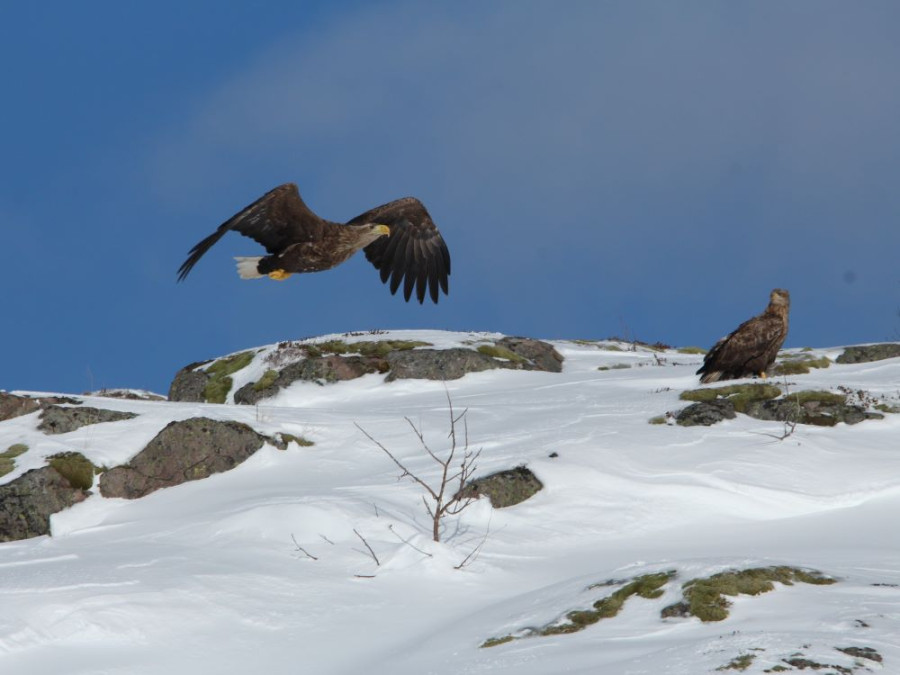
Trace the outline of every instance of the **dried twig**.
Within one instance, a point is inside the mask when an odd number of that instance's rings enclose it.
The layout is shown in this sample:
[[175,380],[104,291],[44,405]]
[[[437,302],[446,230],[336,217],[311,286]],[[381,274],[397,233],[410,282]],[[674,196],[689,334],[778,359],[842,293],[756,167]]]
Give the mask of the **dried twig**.
[[[796,420],[783,420],[784,425],[782,434],[778,434],[762,432],[753,432],[755,433],[772,438],[778,441],[782,441],[793,435],[798,423]],[[790,384],[785,374],[783,386],[785,391],[785,399],[789,396],[789,390]],[[795,393],[796,409],[799,417],[801,405],[800,406],[799,396]]]
[[291,538],[295,545],[297,550],[302,553],[307,557],[313,560],[318,560],[318,557],[314,556],[304,549],[297,541],[295,537],[292,532]]
[[404,544],[412,548],[416,551],[432,559],[434,555],[418,547],[411,543],[411,541],[407,539],[403,539],[403,537],[393,529],[393,525],[391,524],[387,527],[391,532],[395,536]]
[[353,531],[357,536],[363,543],[376,563],[376,566],[380,566],[380,562],[375,553],[365,538],[354,528]]
[[484,535],[478,544],[459,564],[454,567],[454,569],[460,570],[470,563],[475,561],[480,554],[490,532],[490,521]]

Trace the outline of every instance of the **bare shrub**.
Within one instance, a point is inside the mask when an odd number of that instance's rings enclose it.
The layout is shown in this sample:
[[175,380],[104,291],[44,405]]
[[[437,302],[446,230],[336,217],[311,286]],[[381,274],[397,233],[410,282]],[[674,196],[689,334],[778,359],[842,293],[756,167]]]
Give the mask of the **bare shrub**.
[[[416,426],[408,417],[404,418],[417,438],[423,450],[440,468],[440,479],[434,487],[418,475],[414,473],[387,448],[357,423],[354,423],[360,431],[394,462],[402,472],[400,478],[407,478],[422,487],[426,494],[422,496],[423,503],[432,523],[432,537],[435,542],[440,542],[442,520],[449,515],[457,515],[477,499],[464,489],[476,468],[475,464],[482,450],[470,451],[466,418],[467,409],[457,416],[448,392],[447,395],[450,430],[448,436],[451,445],[442,457],[430,448],[424,437],[422,429]],[[462,438],[456,433],[462,424]]]

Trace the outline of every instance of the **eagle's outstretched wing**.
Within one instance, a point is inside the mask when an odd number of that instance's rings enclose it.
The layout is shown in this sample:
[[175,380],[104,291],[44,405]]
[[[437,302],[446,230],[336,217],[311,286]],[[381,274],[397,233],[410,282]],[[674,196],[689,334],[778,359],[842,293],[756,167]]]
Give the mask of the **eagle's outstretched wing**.
[[433,302],[438,303],[440,289],[448,295],[448,278],[450,274],[450,255],[442,236],[422,203],[410,196],[374,208],[351,220],[347,224],[377,223],[389,226],[391,233],[389,237],[382,237],[364,248],[366,258],[379,270],[382,283],[390,282],[390,291],[394,295],[402,282],[404,299],[408,301],[415,287],[418,302],[423,303],[427,289]]
[[271,190],[227,220],[213,233],[191,249],[186,260],[179,269],[178,281],[183,280],[199,260],[226,232],[233,230],[253,239],[264,247],[269,254],[280,253],[291,244],[319,239],[325,223],[311,211],[301,199],[297,186],[293,183],[286,183]]

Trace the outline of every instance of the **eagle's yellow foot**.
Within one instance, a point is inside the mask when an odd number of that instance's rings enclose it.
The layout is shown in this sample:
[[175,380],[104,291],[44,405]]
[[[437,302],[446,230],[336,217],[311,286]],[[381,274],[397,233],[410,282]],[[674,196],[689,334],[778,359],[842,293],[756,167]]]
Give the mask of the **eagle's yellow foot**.
[[292,273],[280,269],[268,273],[268,277],[274,280],[282,281],[290,277]]
[[760,371],[760,377],[762,380],[766,380],[767,379],[767,375],[766,371],[762,371],[761,373]]

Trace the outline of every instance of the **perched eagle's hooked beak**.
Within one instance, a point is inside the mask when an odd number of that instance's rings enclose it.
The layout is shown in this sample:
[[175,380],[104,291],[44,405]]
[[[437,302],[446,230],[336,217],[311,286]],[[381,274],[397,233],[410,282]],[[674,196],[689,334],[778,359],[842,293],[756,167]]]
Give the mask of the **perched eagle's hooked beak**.
[[387,225],[379,224],[373,230],[381,235],[385,235],[390,236],[391,232],[389,227]]

